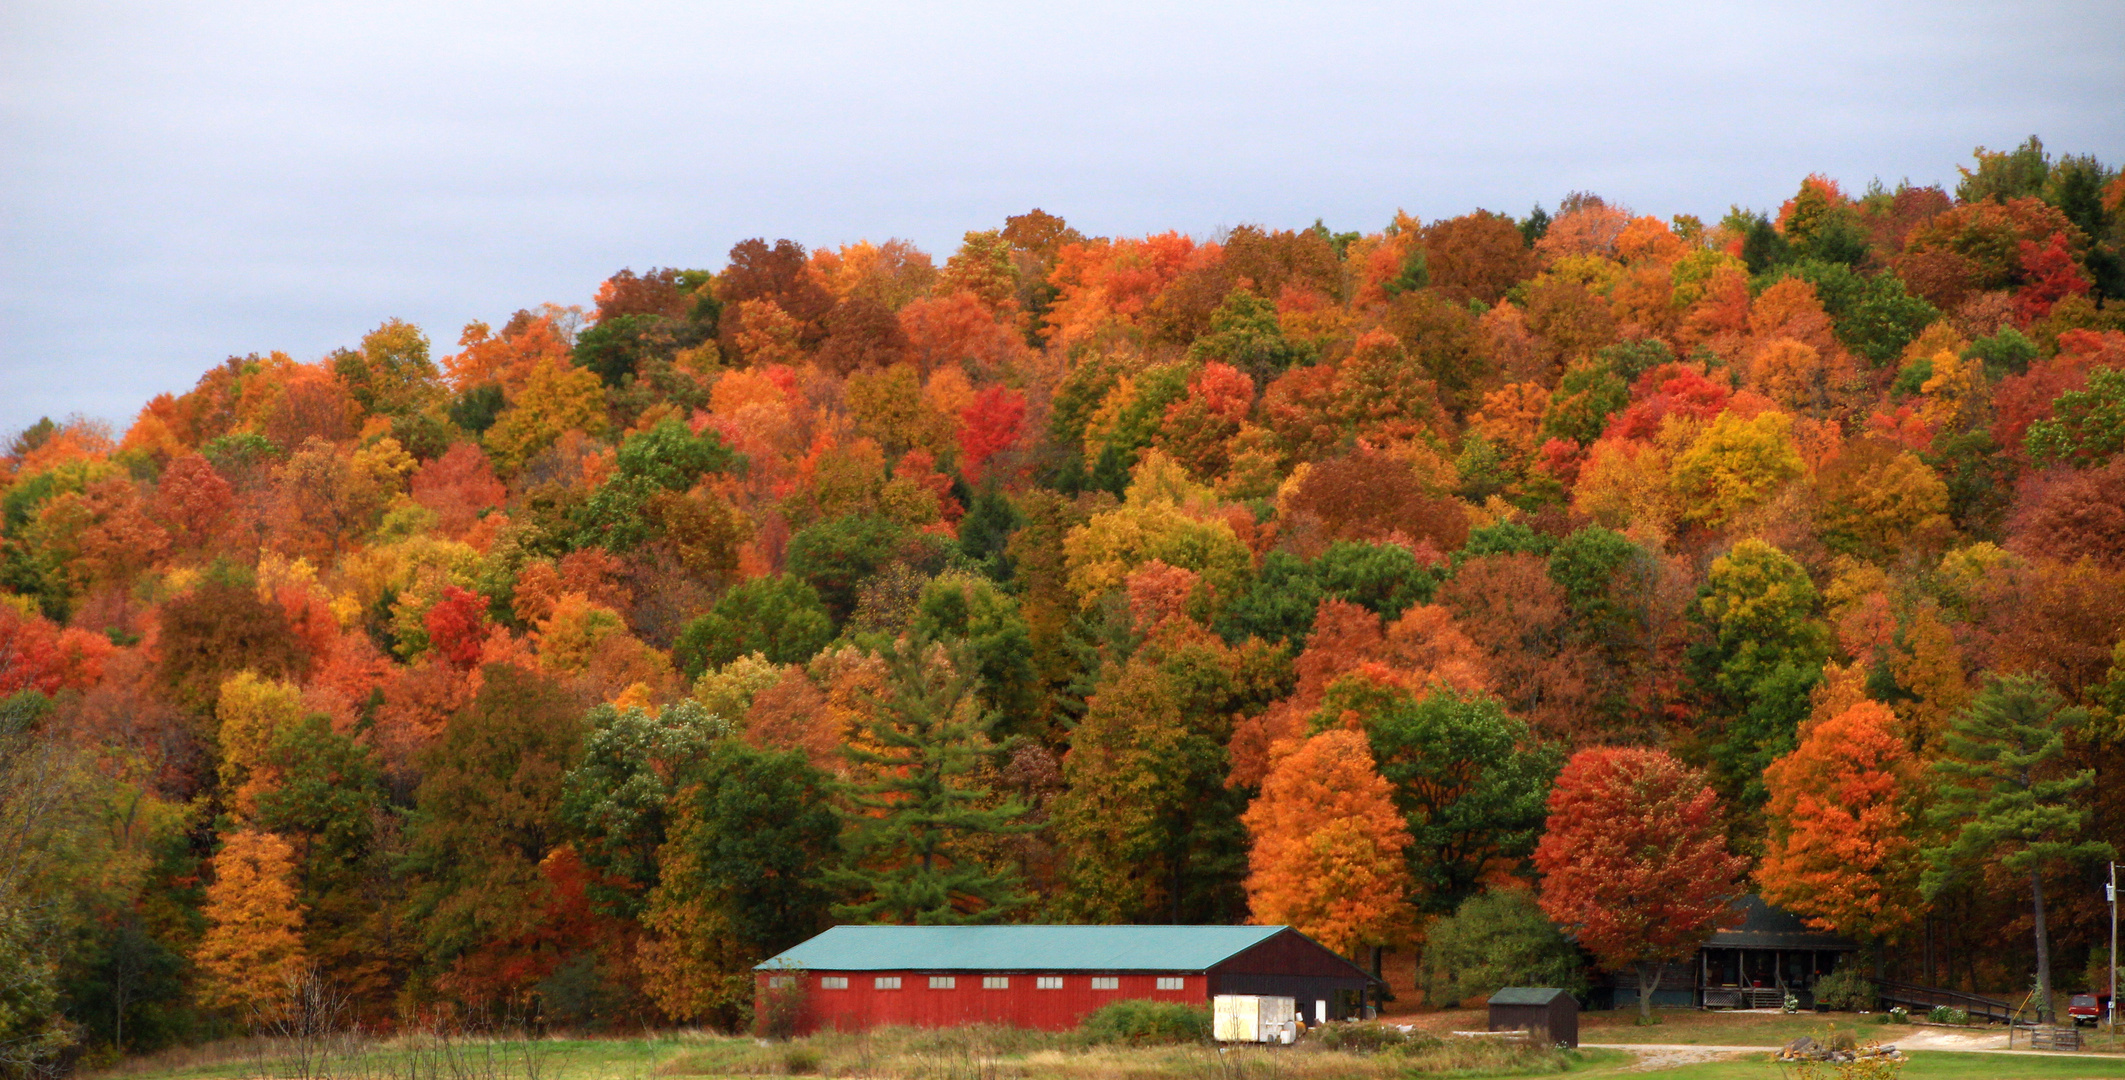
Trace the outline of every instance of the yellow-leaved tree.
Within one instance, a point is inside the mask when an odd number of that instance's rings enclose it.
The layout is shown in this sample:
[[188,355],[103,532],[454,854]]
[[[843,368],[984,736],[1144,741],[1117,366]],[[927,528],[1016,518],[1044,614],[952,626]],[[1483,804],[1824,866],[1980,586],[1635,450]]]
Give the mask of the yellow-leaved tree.
[[300,690],[291,683],[264,678],[247,669],[222,681],[217,703],[221,757],[219,773],[229,809],[239,822],[252,823],[258,812],[258,798],[280,785],[280,779],[270,759],[273,742],[283,729],[304,716]]

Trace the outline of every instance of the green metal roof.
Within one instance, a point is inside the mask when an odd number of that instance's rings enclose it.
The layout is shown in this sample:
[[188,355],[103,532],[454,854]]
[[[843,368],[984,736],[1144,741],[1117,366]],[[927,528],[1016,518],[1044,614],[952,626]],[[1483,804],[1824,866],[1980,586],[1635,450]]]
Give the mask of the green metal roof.
[[1286,930],[1284,926],[1023,925],[1000,926],[843,926],[834,927],[760,964],[757,969],[791,966],[808,970],[1203,971]]
[[1508,987],[1495,992],[1486,1002],[1491,1005],[1546,1005],[1561,996],[1570,997],[1569,991],[1557,988],[1542,988]]

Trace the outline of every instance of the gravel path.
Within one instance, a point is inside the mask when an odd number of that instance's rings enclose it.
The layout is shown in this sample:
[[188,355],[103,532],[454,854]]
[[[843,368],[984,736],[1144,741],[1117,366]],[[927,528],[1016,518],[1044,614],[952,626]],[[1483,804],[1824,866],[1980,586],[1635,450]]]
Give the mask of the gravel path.
[[1757,1054],[1774,1052],[1777,1048],[1762,1046],[1711,1046],[1680,1044],[1614,1044],[1582,1043],[1581,1047],[1626,1050],[1640,1055],[1638,1063],[1631,1071],[1648,1072],[1721,1059],[1743,1054]]

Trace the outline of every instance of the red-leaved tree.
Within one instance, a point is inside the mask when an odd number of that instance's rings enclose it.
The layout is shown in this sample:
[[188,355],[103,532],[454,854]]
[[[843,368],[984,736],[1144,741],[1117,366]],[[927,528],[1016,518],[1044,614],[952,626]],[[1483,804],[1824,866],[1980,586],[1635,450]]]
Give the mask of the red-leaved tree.
[[485,617],[487,602],[485,597],[453,585],[445,586],[443,598],[430,608],[424,620],[434,652],[443,661],[460,670],[469,670],[478,665],[488,628]]
[[993,384],[982,391],[962,413],[959,435],[962,474],[971,482],[978,482],[985,462],[992,456],[1017,442],[1026,408],[1024,395]]
[[1636,967],[1641,1015],[1648,1016],[1663,964],[1689,958],[1728,912],[1747,860],[1727,852],[1717,796],[1701,775],[1662,751],[1604,746],[1580,751],[1565,765],[1550,795],[1547,829],[1534,854],[1535,866],[1544,876],[1539,902],[1544,911],[1608,968]]
[[2014,297],[2016,320],[2024,326],[2046,316],[2057,302],[2069,296],[2086,294],[2092,285],[2074,258],[2064,233],[2055,231],[2043,245],[2027,239],[2019,241],[2020,264],[2027,283]]

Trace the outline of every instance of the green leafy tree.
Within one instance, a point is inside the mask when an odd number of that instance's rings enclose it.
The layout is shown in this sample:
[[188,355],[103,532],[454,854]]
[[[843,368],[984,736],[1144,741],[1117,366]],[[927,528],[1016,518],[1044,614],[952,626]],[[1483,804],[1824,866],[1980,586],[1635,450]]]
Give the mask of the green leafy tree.
[[1426,252],[1420,247],[1412,247],[1397,275],[1381,287],[1390,297],[1426,288],[1431,283]]
[[572,353],[573,363],[597,374],[607,387],[618,387],[641,368],[645,360],[670,353],[679,344],[678,335],[683,329],[676,321],[655,314],[633,313],[603,318],[578,335]]
[[1232,290],[1211,316],[1208,331],[1195,339],[1188,352],[1190,360],[1219,360],[1250,376],[1259,385],[1265,385],[1285,370],[1311,360],[1311,350],[1287,340],[1278,321],[1274,304],[1244,287]]
[[1676,360],[1675,351],[1664,341],[1656,336],[1626,341],[1602,348],[1597,354],[1598,359],[1614,374],[1627,382],[1635,382],[1645,372]]
[[279,728],[272,736],[265,762],[278,779],[257,796],[259,827],[282,837],[293,848],[296,896],[303,909],[303,951],[312,961],[333,972],[336,983],[364,1010],[386,1008],[389,994],[404,973],[406,955],[396,946],[396,902],[403,896],[378,833],[378,823],[390,816],[381,768],[370,749],[352,735],[334,731],[328,716],[313,713]]
[[962,554],[988,576],[999,582],[1010,582],[1012,575],[1011,563],[1005,553],[1011,534],[1025,524],[1025,518],[1008,497],[991,487],[986,487],[976,495],[959,524],[958,537]]
[[985,707],[994,714],[999,735],[1032,734],[1040,712],[1039,689],[1032,664],[1030,627],[1020,613],[1018,602],[987,579],[951,572],[924,584],[910,630],[916,640],[942,642],[955,647],[961,643],[975,663],[980,682],[977,691]]
[[1488,890],[1464,899],[1451,915],[1430,924],[1419,962],[1417,980],[1426,1004],[1450,1008],[1470,998],[1488,995],[1506,986],[1554,987],[1581,994],[1589,984],[1578,950],[1543,912],[1533,893],[1521,887]]
[[1264,555],[1258,574],[1246,592],[1231,600],[1220,614],[1216,627],[1227,640],[1236,643],[1252,636],[1272,643],[1288,641],[1301,647],[1309,635],[1321,597],[1321,589],[1312,565],[1289,552],[1278,550]]
[[824,877],[840,856],[841,822],[832,809],[833,779],[808,763],[801,752],[761,750],[735,738],[723,738],[711,747],[687,785],[673,794],[671,837],[664,850],[667,865],[675,854],[684,857],[689,873],[666,876],[664,887],[676,895],[695,891],[717,898],[735,936],[749,951],[764,957],[798,942],[822,929],[831,896]]
[[1235,650],[1198,629],[1169,626],[1124,662],[1107,666],[1088,700],[1063,763],[1064,792],[1053,805],[1057,831],[1066,862],[1061,910],[1074,921],[1227,922],[1245,910],[1240,884],[1246,872],[1246,838],[1239,819],[1245,808],[1245,793],[1226,785],[1234,715],[1259,709],[1276,695],[1274,652],[1259,644]]
[[1742,258],[1750,275],[1758,275],[1792,258],[1792,249],[1769,218],[1761,212],[1744,211],[1736,206],[1722,223],[1741,233],[1743,239]]
[[1948,837],[1944,843],[1924,849],[1928,866],[1921,877],[1921,890],[1929,900],[1984,866],[2023,876],[2030,890],[2037,965],[2036,1001],[2041,1023],[2051,1021],[2051,965],[2043,875],[2047,872],[2115,858],[2113,845],[2086,835],[2093,810],[2090,797],[2096,782],[2093,769],[2073,771],[2065,764],[2066,738],[2087,719],[2086,710],[2067,706],[2048,682],[2037,675],[2014,675],[1995,679],[1951,724],[1943,740],[1944,754],[1931,766],[1936,788],[1930,819]]
[[744,1024],[754,997],[753,965],[822,928],[831,898],[825,875],[839,861],[840,820],[832,808],[833,781],[798,752],[760,750],[735,737],[717,740],[684,787],[671,797],[669,840],[658,850],[658,882],[647,898],[640,961],[646,991],[666,1015],[683,1020],[708,1019],[731,1028]]
[[520,937],[538,913],[544,883],[538,865],[566,835],[560,812],[563,780],[580,755],[583,715],[580,703],[553,680],[506,664],[485,666],[480,691],[469,705],[452,715],[438,742],[424,755],[424,778],[416,793],[405,870],[411,881],[410,909],[431,965],[441,969],[490,942]]
[[834,909],[836,917],[854,921],[917,924],[989,923],[1004,919],[1030,901],[1015,871],[993,865],[983,847],[1000,836],[1027,831],[1025,805],[998,794],[983,783],[984,762],[996,752],[988,737],[993,721],[974,692],[976,662],[964,651],[903,640],[881,655],[888,669],[887,690],[874,701],[875,714],[862,737],[842,750],[857,771],[868,776],[848,792],[847,866],[832,875],[833,883],[855,897]]
[[1544,432],[1550,436],[1590,444],[1601,435],[1609,416],[1630,403],[1629,389],[1623,378],[1598,361],[1588,360],[1571,365],[1559,382],[1543,421]]
[[1496,698],[1480,695],[1464,696],[1443,688],[1420,694],[1360,677],[1347,677],[1333,684],[1311,723],[1315,732],[1337,726],[1354,714],[1367,735],[1381,775],[1388,781],[1414,843],[1406,850],[1420,910],[1447,913],[1477,891],[1488,873],[1520,871],[1533,851],[1546,818],[1549,786],[1564,762],[1561,750],[1535,742],[1527,723],[1507,714]]
[[2033,135],[2012,151],[1989,151],[1980,146],[1974,153],[1977,168],[1959,168],[1963,178],[1956,186],[1957,201],[1969,203],[1991,200],[2000,201],[2041,195],[2051,170],[2049,157],[2037,135]]
[[1153,444],[1169,406],[1186,397],[1189,379],[1201,365],[1191,362],[1160,364],[1134,375],[1119,409],[1101,431],[1099,441],[1086,448],[1094,457],[1092,483],[1097,487],[1118,493],[1124,492],[1143,452]]
[[[2040,355],[2040,348],[2014,326],[2003,326],[1995,334],[1975,340],[1961,353],[1964,358],[1976,357],[1984,361],[1988,375],[1996,379],[2010,374],[2017,375],[2026,372],[2030,363]],[[1926,376],[1931,377],[1930,363],[1926,369]]]
[[1766,286],[1789,276],[1812,283],[1840,343],[1878,367],[1897,359],[1904,347],[1941,314],[1924,299],[1911,295],[1902,280],[1889,271],[1869,276],[1858,272],[1846,263],[1815,258],[1807,258],[1778,268],[1761,281]]
[[698,678],[704,671],[724,666],[735,659],[758,651],[774,664],[803,663],[820,651],[834,636],[833,622],[815,588],[788,574],[753,579],[733,587],[709,611],[687,624],[674,645],[673,660],[691,678]]
[[657,517],[649,511],[653,500],[663,493],[685,491],[708,473],[732,471],[743,466],[743,458],[725,446],[711,428],[696,436],[679,420],[666,419],[648,430],[627,436],[616,455],[616,473],[573,510],[575,547],[600,546],[616,552],[629,552],[657,534]]
[[1550,577],[1563,589],[1575,617],[1575,629],[1591,641],[1615,644],[1642,636],[1647,615],[1643,599],[1649,585],[1650,566],[1647,550],[1620,534],[1596,525],[1573,531],[1551,550],[1548,568]]
[[860,585],[891,561],[907,540],[906,526],[876,515],[851,515],[816,524],[793,535],[787,547],[785,561],[788,573],[813,587],[837,624],[844,621],[855,611]]
[[578,840],[578,850],[586,865],[624,884],[622,891],[601,898],[625,916],[639,915],[642,895],[656,883],[657,852],[666,839],[670,799],[706,766],[716,740],[729,734],[729,725],[695,700],[683,699],[654,714],[639,707],[594,706],[586,716],[582,756],[563,779],[559,815]]
[[1372,544],[1353,541],[1339,541],[1330,545],[1313,563],[1312,570],[1323,598],[1341,599],[1367,608],[1391,623],[1412,605],[1429,602],[1437,584],[1437,576],[1428,568],[1420,564],[1406,547],[1388,543]]
[[2032,458],[2040,464],[2063,463],[2078,466],[2100,465],[2125,447],[2125,368],[2099,368],[2088,373],[2086,388],[2060,393],[2053,403],[2053,416],[2030,424],[2025,442]]
[[60,977],[49,920],[38,917],[52,901],[37,894],[46,882],[39,872],[49,846],[44,842],[67,803],[77,795],[68,763],[54,741],[38,730],[50,704],[41,694],[26,691],[0,701],[0,1077],[37,1077],[73,1041],[60,1012]]
[[1531,554],[1549,558],[1558,544],[1555,537],[1535,531],[1521,520],[1513,519],[1472,530],[1465,545],[1453,553],[1453,564],[1456,569],[1470,560],[1487,556],[1521,554]]
[[1714,562],[1689,614],[1703,634],[1689,650],[1688,669],[1703,709],[1713,722],[1709,748],[1716,780],[1747,808],[1760,808],[1767,795],[1761,779],[1765,766],[1793,749],[1799,722],[1808,714],[1810,695],[1829,653],[1829,630],[1820,617],[1820,597],[1803,567],[1783,551],[1753,537],[1736,545]]

